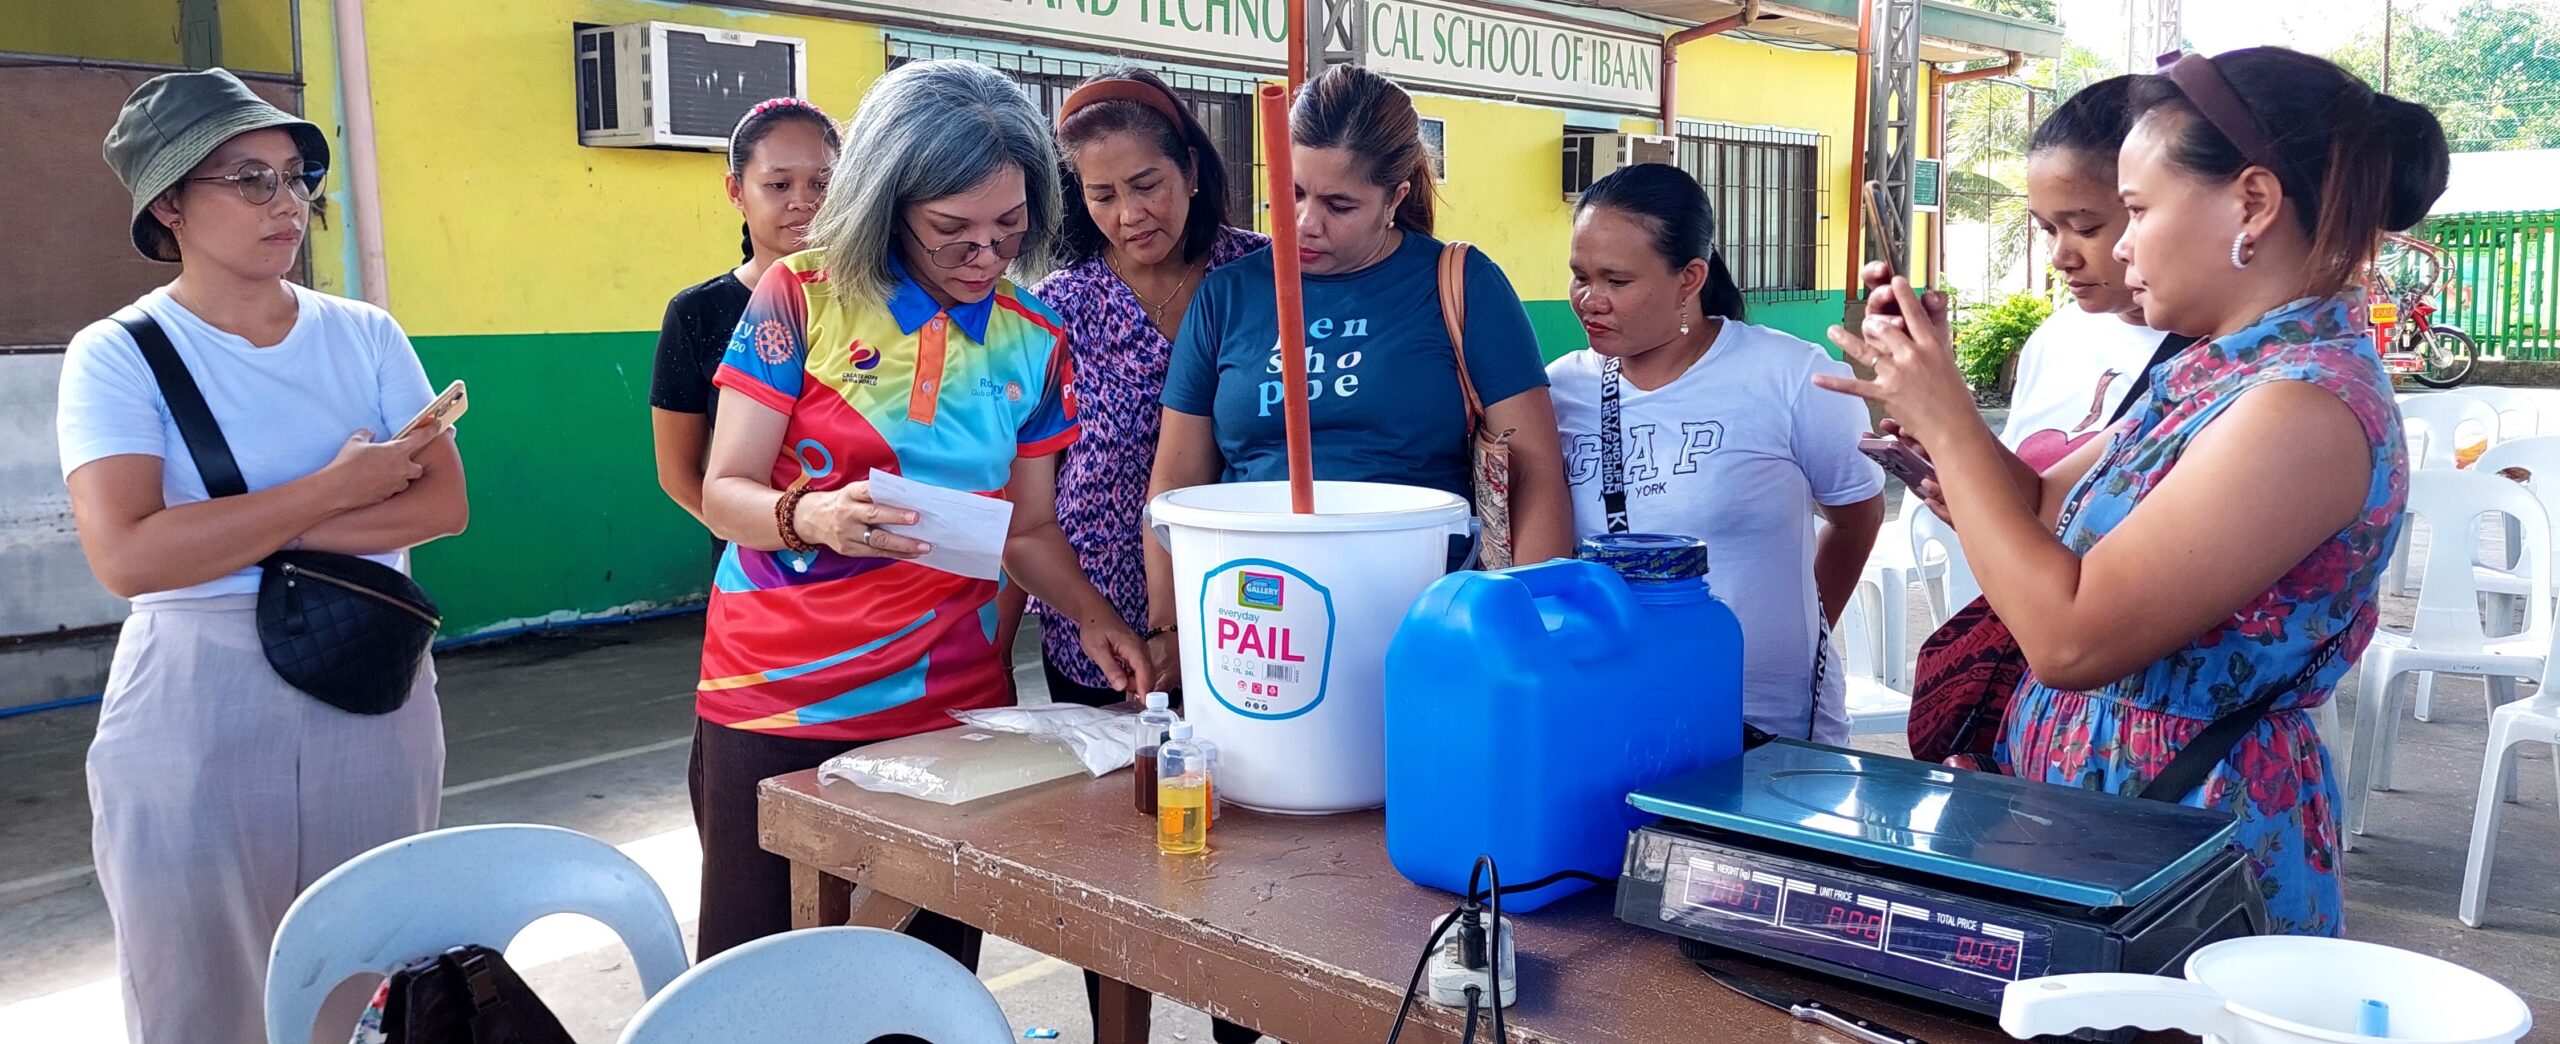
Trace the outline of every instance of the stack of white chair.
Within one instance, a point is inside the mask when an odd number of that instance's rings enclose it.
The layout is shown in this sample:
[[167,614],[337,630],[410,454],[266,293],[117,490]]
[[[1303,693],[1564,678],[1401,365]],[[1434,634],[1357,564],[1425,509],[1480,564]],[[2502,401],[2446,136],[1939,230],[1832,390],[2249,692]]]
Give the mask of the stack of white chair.
[[2408,633],[2379,631],[2365,654],[2359,686],[2360,698],[2342,817],[2348,829],[2342,841],[2352,849],[2354,836],[2364,834],[2367,791],[2391,789],[2391,762],[2398,720],[2396,684],[2400,675],[2445,673],[2482,676],[2488,683],[2491,707],[2513,700],[2515,679],[2539,679],[2547,669],[2554,633],[2554,606],[2551,598],[2526,598],[2526,623],[2521,633],[2493,635],[2483,623],[2473,559],[2479,523],[2490,514],[2518,519],[2517,570],[2527,591],[2550,590],[2554,536],[2542,503],[2520,485],[2489,472],[2449,470],[2420,471],[2411,476],[2407,514],[2430,524],[2432,533],[2413,626]]
[[1943,624],[1954,614],[1981,596],[1980,588],[1971,571],[1961,544],[1952,528],[1924,506],[1916,506],[1909,533],[1914,561],[1933,564],[1934,570],[1922,579],[1929,602],[1932,629]]
[[[2501,424],[2499,412],[2481,400],[2456,391],[2399,395],[2398,402],[2411,470],[2453,470],[2459,467],[2458,452],[2464,432],[2475,431],[2491,445],[2497,441]],[[2410,535],[2405,528],[2394,548],[2383,579],[2383,591],[2405,596],[2410,590],[2407,573],[2410,553]]]
[[2546,657],[2546,668],[2535,696],[2496,707],[2491,716],[2457,914],[2462,923],[2475,928],[2481,926],[2486,887],[2505,804],[2513,799],[2514,747],[2530,742],[2550,745],[2560,766],[2560,686],[2552,661],[2560,657]]
[[[385,977],[409,963],[470,943],[503,950],[531,922],[551,914],[574,913],[592,918],[618,933],[633,955],[644,994],[654,994],[684,973],[688,963],[679,925],[663,892],[635,861],[599,839],[557,827],[511,824],[451,828],[417,835],[377,847],[322,876],[289,907],[272,945],[264,1009],[270,1044],[309,1044],[324,1001],[342,982],[359,975]],[[344,1038],[352,1026],[322,1027],[323,1038]]]
[[1933,566],[1913,558],[1910,534],[1914,514],[1929,513],[1916,496],[1904,495],[1899,511],[1885,521],[1877,536],[1858,589],[1857,599],[1867,604],[1871,627],[1863,641],[1867,655],[1877,664],[1876,678],[1888,685],[1909,686],[1911,673],[1910,662],[1916,644],[1908,633],[1910,589],[1944,572],[1943,561]]
[[2457,393],[2480,401],[2489,406],[2498,417],[2498,422],[2492,433],[2494,442],[2501,443],[2509,440],[2534,437],[2544,434],[2543,425],[2542,401],[2536,394],[2519,389],[2493,386],[2466,386]]
[[1845,693],[1852,736],[1902,734],[1906,731],[1911,695],[1882,678],[1881,646],[1873,617],[1881,600],[1863,588],[1844,610],[1836,637],[1846,680]]

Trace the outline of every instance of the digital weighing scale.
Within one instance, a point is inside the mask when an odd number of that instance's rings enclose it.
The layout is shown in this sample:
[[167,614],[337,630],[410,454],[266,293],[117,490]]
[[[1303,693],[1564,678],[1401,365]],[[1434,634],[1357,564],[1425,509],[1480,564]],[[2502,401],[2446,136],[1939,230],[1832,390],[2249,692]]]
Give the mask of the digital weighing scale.
[[1632,805],[1666,818],[1631,834],[1616,910],[1623,920],[1684,937],[1693,957],[1720,947],[1974,1011],[1996,1015],[2008,983],[2050,974],[2104,971],[2175,975],[2188,953],[2206,943],[2266,932],[2264,906],[2227,814],[1780,739],[1698,772],[1630,795]]

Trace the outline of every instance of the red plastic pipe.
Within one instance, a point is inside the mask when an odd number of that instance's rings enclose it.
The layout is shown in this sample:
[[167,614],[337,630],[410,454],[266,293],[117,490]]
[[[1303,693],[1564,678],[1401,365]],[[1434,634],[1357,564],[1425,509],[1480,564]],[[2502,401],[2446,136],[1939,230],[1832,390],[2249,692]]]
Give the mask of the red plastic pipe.
[[1314,513],[1306,348],[1289,119],[1289,88],[1278,84],[1265,84],[1257,91],[1266,173],[1266,197],[1270,202],[1272,249],[1284,394],[1284,422],[1293,513]]
[[1306,79],[1310,37],[1314,35],[1308,22],[1306,0],[1290,0],[1287,4],[1286,83],[1291,98],[1302,88]]

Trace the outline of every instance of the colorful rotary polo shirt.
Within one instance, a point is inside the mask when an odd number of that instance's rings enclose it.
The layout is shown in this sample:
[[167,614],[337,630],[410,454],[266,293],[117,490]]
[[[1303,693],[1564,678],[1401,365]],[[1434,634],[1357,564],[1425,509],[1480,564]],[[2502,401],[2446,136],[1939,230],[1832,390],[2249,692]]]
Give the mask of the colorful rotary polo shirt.
[[[882,470],[939,486],[999,496],[1015,459],[1054,454],[1078,438],[1069,350],[1053,313],[1009,282],[1001,282],[988,299],[946,310],[892,262],[899,284],[886,306],[845,307],[830,290],[820,251],[783,258],[762,277],[714,381],[789,417],[771,481],[778,490],[802,481],[815,490],[833,490]],[[946,711],[1002,704],[1008,697],[1003,661],[993,646],[998,585],[892,559],[752,550],[732,545],[719,564],[711,597],[697,711],[704,720],[729,727],[811,739],[866,740],[906,735],[948,725]]]

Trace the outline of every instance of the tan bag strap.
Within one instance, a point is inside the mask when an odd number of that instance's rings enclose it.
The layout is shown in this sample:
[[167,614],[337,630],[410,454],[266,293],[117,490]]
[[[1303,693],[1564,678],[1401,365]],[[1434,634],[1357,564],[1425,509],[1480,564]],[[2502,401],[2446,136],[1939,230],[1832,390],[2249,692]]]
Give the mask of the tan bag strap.
[[1438,287],[1444,321],[1455,352],[1457,367],[1467,412],[1467,430],[1471,439],[1481,428],[1484,409],[1467,364],[1463,333],[1466,309],[1464,281],[1467,255],[1472,245],[1461,240],[1445,243],[1438,265]]

